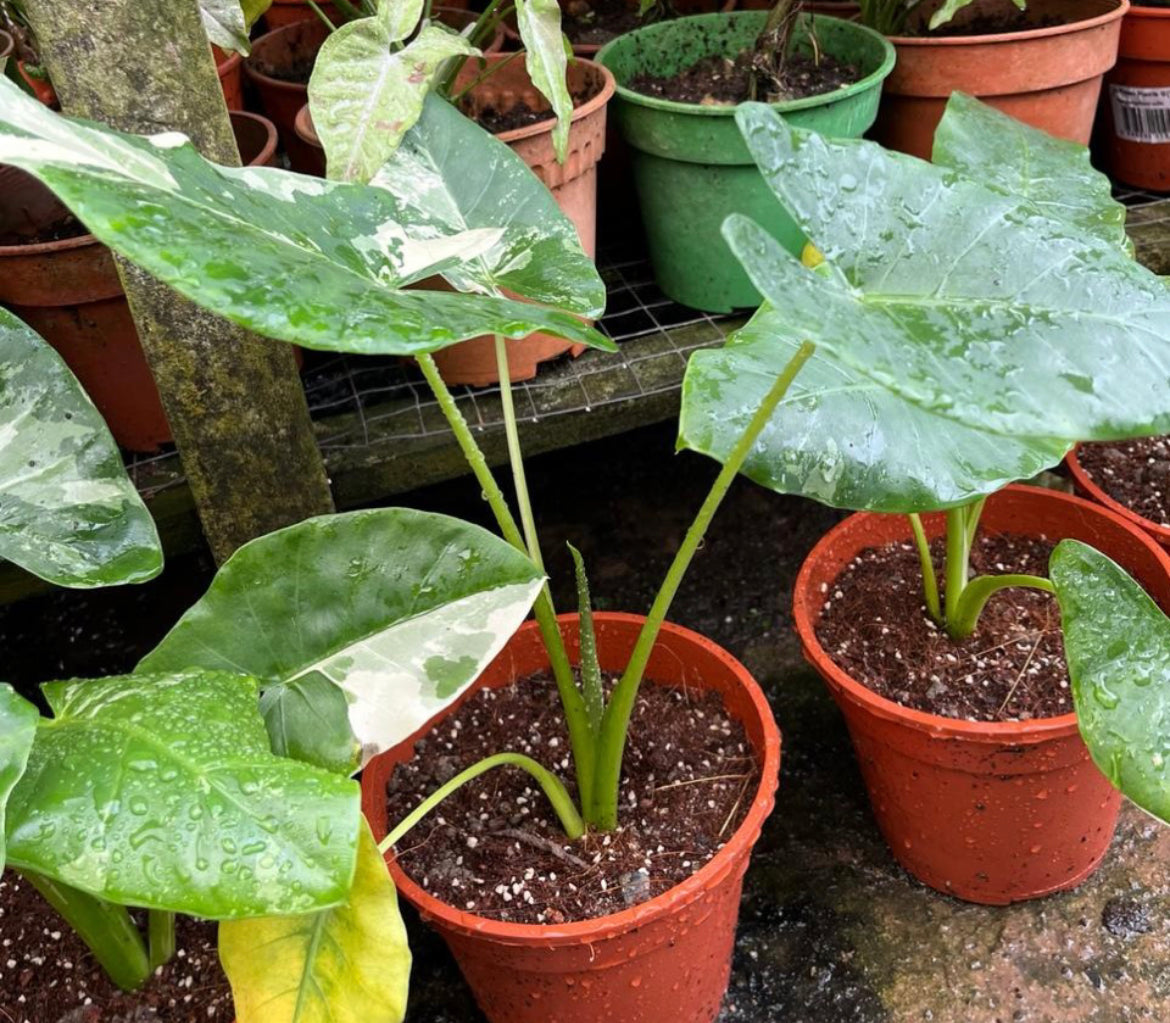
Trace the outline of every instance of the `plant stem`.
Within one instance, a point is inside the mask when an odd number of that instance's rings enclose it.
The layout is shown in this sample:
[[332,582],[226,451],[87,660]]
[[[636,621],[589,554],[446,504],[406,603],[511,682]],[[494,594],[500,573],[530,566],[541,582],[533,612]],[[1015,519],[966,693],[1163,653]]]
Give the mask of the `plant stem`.
[[946,511],[945,598],[945,618],[948,630],[952,630],[957,608],[967,584],[968,574],[967,510],[965,506]]
[[981,614],[991,596],[1003,589],[1011,587],[1027,587],[1051,593],[1055,592],[1052,583],[1046,578],[1022,574],[978,576],[966,586],[953,615],[948,618],[948,633],[955,640],[965,639],[975,631]]
[[[579,795],[584,806],[587,795],[591,797],[596,753],[582,696],[575,682],[547,582],[535,604],[534,612],[550,662],[564,711],[572,748]],[[505,498],[454,399],[442,379],[431,355],[420,355],[417,361],[495,517],[505,539],[519,550],[526,551],[526,546]]]
[[500,392],[510,466],[512,474],[516,500],[519,510],[524,539],[529,557],[540,570],[544,572],[544,564],[528,490],[510,377],[510,368],[505,338],[497,334],[494,339],[497,368],[500,378]]
[[516,51],[505,56],[503,60],[488,63],[485,69],[475,79],[453,96],[447,96],[463,64],[458,65],[439,90],[441,94],[445,95],[452,104],[457,104],[462,97],[473,90],[516,58],[523,55],[523,51]]
[[983,497],[967,507],[967,533],[966,535],[968,554],[973,547],[982,513],[986,502],[987,497]]
[[919,555],[923,580],[925,600],[929,614],[939,625],[944,623],[939,597],[937,581],[929,544],[920,517],[917,513],[910,513],[909,517]]
[[167,911],[149,910],[148,917],[149,960],[152,971],[170,960],[176,953],[175,914]]
[[63,918],[85,943],[113,982],[121,989],[131,991],[140,988],[150,976],[152,969],[141,934],[125,908],[59,883],[42,875],[22,870],[21,874]]
[[337,27],[333,22],[313,0],[307,0],[309,6],[316,15],[327,27],[331,35],[335,31]]
[[727,458],[682,542],[644,623],[625,671],[615,687],[604,716],[598,746],[593,802],[586,805],[586,816],[590,825],[603,830],[612,830],[617,827],[617,812],[622,763],[630,718],[647,664],[672,601],[714,515],[760,434],[769,421],[799,371],[815,351],[815,345],[805,341],[772,386]]
[[383,853],[394,846],[428,814],[463,785],[498,766],[513,766],[523,769],[537,781],[555,811],[567,837],[574,842],[584,834],[585,826],[565,787],[558,778],[533,759],[517,753],[501,753],[483,759],[452,778],[429,796],[393,829],[379,845],[379,851]]

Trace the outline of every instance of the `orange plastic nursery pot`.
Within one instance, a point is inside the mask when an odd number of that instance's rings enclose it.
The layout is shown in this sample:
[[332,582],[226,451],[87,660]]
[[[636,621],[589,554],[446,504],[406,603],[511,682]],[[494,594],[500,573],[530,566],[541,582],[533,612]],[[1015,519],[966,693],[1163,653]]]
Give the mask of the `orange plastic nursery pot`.
[[1135,187],[1157,191],[1170,191],[1170,8],[1131,6],[1122,23],[1118,62],[1106,78],[1106,93],[1103,114],[1109,173],[1118,180]]
[[[486,1016],[494,1023],[646,1023],[669,1020],[681,1023],[708,1023],[716,1017],[728,982],[742,883],[752,849],[773,806],[780,761],[780,736],[765,696],[742,664],[717,645],[690,630],[666,623],[652,655],[646,677],[656,683],[720,693],[728,712],[741,722],[762,767],[761,780],[743,824],[701,870],[665,893],[620,913],[581,922],[550,926],[505,923],[461,911],[436,900],[405,874],[390,854],[386,860],[400,892],[447,941]],[[499,688],[550,665],[535,624],[528,621],[489,667],[478,685]],[[363,809],[378,839],[388,834],[385,786],[395,767],[411,758],[416,737],[370,762],[362,776]],[[620,671],[628,661],[644,619],[633,614],[597,613],[598,653],[603,669]],[[560,620],[571,658],[579,654],[577,615],[563,615]]]
[[243,79],[243,57],[238,53],[229,53],[213,45],[212,50],[226,104],[229,111],[240,111],[244,109]]
[[[850,516],[822,538],[805,561],[795,584],[794,621],[806,658],[821,675],[844,716],[879,827],[894,856],[905,869],[935,889],[973,902],[1002,905],[1074,887],[1095,870],[1107,852],[1115,827],[1121,796],[1092,762],[1080,735],[1075,714],[1018,722],[970,722],[911,710],[878,695],[839,668],[817,639],[815,630],[827,591],[853,558],[866,548],[912,538],[905,516],[862,513]],[[1122,516],[1082,499],[1042,488],[1011,486],[988,499],[980,524],[984,530],[1077,539],[1098,548],[1132,573],[1163,608],[1170,607],[1170,557],[1148,536]],[[943,534],[942,514],[923,516],[928,535]]]
[[[996,35],[920,35],[891,38],[897,52],[897,63],[886,82],[873,136],[884,145],[929,160],[936,128],[952,91],[963,91],[1035,127],[1082,144],[1089,142],[1103,77],[1117,59],[1121,20],[1129,8],[1129,0],[1029,0],[1026,11],[1018,16],[1041,26],[1055,18],[1064,23]],[[956,27],[983,15],[1015,10],[1011,0],[977,0],[954,18]],[[923,25],[936,5],[920,14]]]
[[1170,528],[1146,518],[1113,498],[1093,480],[1081,464],[1075,448],[1066,458],[1066,463],[1073,478],[1076,490],[1088,498],[1138,526],[1164,547],[1170,548]]
[[[557,162],[552,145],[553,119],[498,133],[496,137],[514,150],[550,190],[562,211],[575,224],[583,249],[591,258],[595,255],[597,215],[597,166],[605,150],[607,105],[616,88],[612,74],[599,64],[579,57],[568,67],[568,82],[571,94],[592,96],[574,108],[570,129],[568,154],[563,164]],[[489,106],[503,113],[522,102],[534,110],[549,110],[549,104],[532,84],[522,59],[509,62],[468,94],[465,108],[472,117]],[[434,353],[435,364],[446,383],[485,386],[499,381],[494,342],[490,337],[477,337]],[[576,357],[585,347],[549,335],[536,334],[509,345],[509,366],[512,379],[518,381],[534,378],[540,364],[568,352]],[[456,91],[471,83],[480,74],[478,61],[467,61],[455,82]],[[508,57],[492,55],[487,61],[501,63]]]
[[[264,16],[265,24],[270,31],[300,21],[319,20],[316,14],[309,5],[307,0],[274,0]],[[339,20],[339,16],[332,3],[324,2],[318,4],[322,11],[334,21]]]

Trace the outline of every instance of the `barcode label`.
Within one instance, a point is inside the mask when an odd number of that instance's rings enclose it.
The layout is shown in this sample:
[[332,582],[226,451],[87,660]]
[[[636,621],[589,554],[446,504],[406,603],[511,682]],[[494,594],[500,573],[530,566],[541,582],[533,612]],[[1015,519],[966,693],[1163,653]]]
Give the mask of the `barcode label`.
[[1110,94],[1116,134],[1122,139],[1142,143],[1170,143],[1170,88],[1143,88],[1115,85],[1110,85]]

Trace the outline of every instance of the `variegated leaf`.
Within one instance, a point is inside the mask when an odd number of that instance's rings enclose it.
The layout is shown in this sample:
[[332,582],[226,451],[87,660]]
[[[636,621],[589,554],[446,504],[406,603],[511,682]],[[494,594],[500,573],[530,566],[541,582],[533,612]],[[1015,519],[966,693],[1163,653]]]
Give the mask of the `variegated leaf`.
[[309,85],[309,97],[314,127],[326,152],[328,177],[335,180],[367,182],[394,152],[404,135],[419,118],[435,72],[451,57],[480,53],[466,39],[442,27],[427,24],[406,47],[394,48],[405,33],[397,17],[401,14],[408,17],[412,10],[384,0],[376,16],[350,22],[333,33],[321,47]]
[[246,55],[250,52],[248,27],[245,23],[245,15],[240,0],[198,0],[204,28],[211,43],[227,51],[234,51]]
[[940,419],[1011,437],[1040,437],[1062,442],[1170,432],[1170,292],[1162,280],[1097,235],[1044,216],[1031,203],[961,175],[860,140],[832,140],[790,127],[767,105],[742,104],[735,115],[764,178],[826,260],[832,273],[821,274],[802,267],[759,226],[738,215],[729,218],[723,233],[759,289],[785,317],[789,332],[812,341],[860,375]]
[[146,581],[162,569],[163,557],[154,523],[125,472],[120,453],[99,413],[57,353],[24,323],[0,307],[0,555],[44,579],[67,587],[91,587]]
[[411,959],[406,930],[399,912],[396,889],[367,824],[362,821],[357,866],[348,904],[311,915],[270,917],[221,923],[219,930],[219,956],[232,987],[233,1000],[239,1023],[400,1023],[405,1018]]
[[[393,219],[392,203],[384,191],[364,185],[323,181],[271,168],[222,168],[205,161],[184,137],[172,134],[141,138],[60,117],[0,78],[0,160],[28,170],[54,191],[102,241],[197,303],[264,335],[316,349],[362,353],[413,354],[435,351],[457,341],[487,333],[517,338],[541,331],[612,351],[612,343],[569,313],[497,297],[405,288],[428,269],[427,243],[412,242],[404,226]],[[431,272],[451,267],[449,250]]]
[[[488,531],[446,516],[403,509],[382,509],[322,517],[265,536],[241,547],[220,570],[208,591],[140,665],[140,671],[163,671],[191,665],[243,671],[277,687],[319,672],[346,693],[350,726],[366,759],[401,742],[465,691],[525,619],[544,578],[527,557]],[[317,735],[314,730],[296,740],[300,749],[313,750]],[[326,759],[314,753],[314,764]]]
[[25,772],[10,797],[7,830],[9,863],[120,904],[226,919],[277,913],[302,913],[346,902],[352,877],[360,816],[360,790],[348,779],[272,754],[257,704],[258,681],[238,674],[197,669],[173,673],[51,683],[42,688],[55,716],[40,722]]
[[525,51],[526,69],[535,88],[548,99],[557,118],[557,123],[553,133],[554,151],[558,160],[563,162],[566,156],[573,105],[566,78],[568,58],[561,26],[561,11],[558,0],[516,0],[516,16],[518,29]]
[[1057,221],[1065,221],[1132,255],[1132,243],[1126,231],[1126,208],[1113,198],[1110,179],[1092,167],[1088,148],[1032,127],[966,94],[954,92],[934,137],[932,162],[938,166],[951,168],[968,177],[1030,202],[1045,216]]
[[515,152],[433,93],[427,97],[423,113],[388,163],[379,170],[372,183],[392,195],[396,216],[418,238],[461,236],[474,229],[492,228],[501,230],[497,242],[476,258],[468,258],[442,274],[457,289],[491,294],[504,290],[521,297],[588,316],[599,316],[605,306],[605,287],[591,259],[584,253],[575,225],[565,216],[550,192]]
[[5,865],[5,822],[7,802],[15,786],[24,774],[36,732],[39,714],[35,707],[16,693],[9,685],[0,682],[0,871]]

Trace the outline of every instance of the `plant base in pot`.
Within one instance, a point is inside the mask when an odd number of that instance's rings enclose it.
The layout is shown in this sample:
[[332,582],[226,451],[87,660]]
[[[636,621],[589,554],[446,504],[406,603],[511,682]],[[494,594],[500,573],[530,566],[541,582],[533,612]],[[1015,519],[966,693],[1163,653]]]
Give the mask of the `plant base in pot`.
[[[873,137],[884,146],[930,160],[934,134],[952,91],[965,92],[1028,124],[1073,141],[1087,145],[1092,129],[1103,77],[1117,59],[1121,19],[1129,7],[1128,0],[1030,0],[1022,13],[1008,0],[977,0],[958,14],[945,33],[911,34],[890,39],[897,50],[897,64],[886,83]],[[968,35],[959,34],[964,26],[990,17],[1021,25],[1018,30]],[[938,3],[930,3],[915,12],[913,25],[925,25]]]
[[[828,533],[813,549],[798,575],[794,598],[794,620],[806,657],[825,680],[849,728],[877,822],[896,860],[918,879],[940,891],[974,902],[1001,905],[1074,887],[1095,870],[1110,847],[1121,796],[1091,762],[1074,714],[1023,721],[969,721],[912,710],[881,696],[843,671],[822,645],[816,630],[827,597],[840,575],[864,549],[912,539],[906,517],[863,513],[851,516]],[[1131,572],[1163,607],[1170,606],[1170,559],[1152,540],[1121,517],[1081,499],[1039,488],[1012,486],[989,497],[982,516],[983,531],[1078,539],[1101,550]],[[928,536],[942,535],[942,515],[924,516]]]
[[[491,1023],[593,1023],[605,1019],[642,1023],[665,1018],[707,1023],[716,1017],[727,985],[743,876],[762,824],[772,808],[779,768],[780,738],[765,697],[745,669],[725,651],[696,633],[667,623],[651,657],[647,678],[661,684],[699,688],[721,694],[728,713],[741,722],[763,771],[746,817],[724,847],[690,878],[661,895],[619,913],[592,920],[549,926],[507,923],[478,916],[437,901],[388,859],[398,890],[446,940]],[[549,661],[534,622],[522,626],[477,685],[498,688],[548,667]],[[418,736],[369,763],[362,777],[363,808],[378,838],[387,834],[386,783],[396,765],[410,760]],[[633,615],[599,613],[595,615],[601,670],[622,670],[628,660],[644,619]],[[571,658],[579,655],[576,616],[560,618]]]
[[[715,313],[760,305],[760,295],[724,241],[720,230],[728,214],[739,213],[752,217],[797,254],[804,238],[759,174],[734,120],[735,106],[682,102],[642,94],[628,86],[637,75],[668,77],[713,54],[732,58],[751,47],[765,25],[765,11],[697,16],[650,25],[611,42],[598,54],[598,61],[612,71],[618,83],[614,111],[623,137],[632,151],[634,177],[655,276],[661,289],[676,302]],[[859,70],[861,78],[847,87],[774,106],[792,123],[836,137],[859,137],[874,121],[882,81],[893,67],[894,49],[876,32],[850,22],[815,16],[816,36],[822,51]],[[803,16],[795,32],[797,51],[810,52],[808,16]]]

